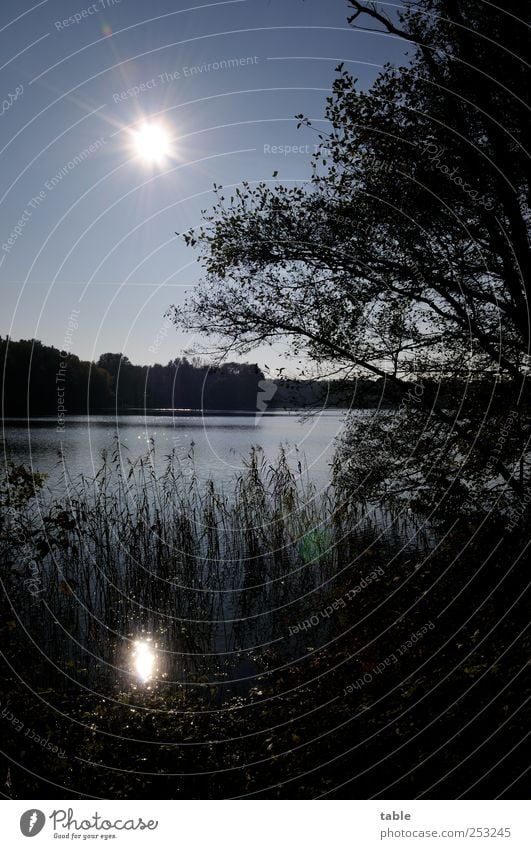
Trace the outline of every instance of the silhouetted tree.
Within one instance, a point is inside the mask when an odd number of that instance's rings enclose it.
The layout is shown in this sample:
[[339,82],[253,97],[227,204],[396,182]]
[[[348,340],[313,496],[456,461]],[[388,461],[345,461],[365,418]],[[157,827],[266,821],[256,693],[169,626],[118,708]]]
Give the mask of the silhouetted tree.
[[[244,185],[228,197],[216,186],[217,202],[200,227],[184,235],[188,246],[199,245],[206,276],[183,310],[173,311],[174,319],[192,330],[219,336],[226,348],[244,352],[277,338],[290,340],[294,354],[302,353],[325,369],[377,376],[394,385],[403,399],[397,419],[374,425],[354,420],[347,435],[341,465],[342,479],[367,497],[394,498],[412,494],[426,506],[451,493],[470,506],[470,496],[490,504],[498,497],[522,498],[529,482],[529,459],[525,449],[529,435],[528,375],[530,282],[528,111],[525,105],[529,76],[525,60],[528,37],[520,3],[510,0],[502,8],[466,0],[421,0],[407,3],[392,20],[376,4],[353,2],[352,25],[364,20],[408,42],[413,55],[410,64],[398,68],[386,66],[369,91],[362,91],[341,64],[325,111],[332,131],[322,136],[310,186]],[[504,437],[498,438],[510,412]]]

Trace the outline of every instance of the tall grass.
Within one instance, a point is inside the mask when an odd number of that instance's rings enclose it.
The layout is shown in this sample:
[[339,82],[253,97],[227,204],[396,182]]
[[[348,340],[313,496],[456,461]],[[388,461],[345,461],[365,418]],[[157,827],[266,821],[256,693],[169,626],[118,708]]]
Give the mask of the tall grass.
[[[159,646],[158,678],[169,683],[221,679],[243,662],[258,665],[264,647],[281,643],[289,624],[297,621],[321,603],[318,596],[330,591],[346,569],[363,572],[363,556],[378,536],[361,505],[339,501],[333,486],[317,493],[300,458],[291,463],[282,449],[274,463],[269,463],[259,448],[252,451],[241,474],[228,487],[211,480],[201,481],[183,465],[175,452],[165,458],[164,470],[158,473],[154,447],[138,460],[123,462],[118,445],[103,460],[96,476],[71,479],[65,466],[62,485],[52,492],[43,487],[31,497],[18,498],[16,508],[5,513],[1,536],[3,580],[15,618],[42,649],[44,665],[56,664],[64,687],[64,674],[77,681],[102,680],[120,685],[129,673],[131,649],[139,635],[150,636]],[[7,487],[7,503],[14,503],[16,493]]]

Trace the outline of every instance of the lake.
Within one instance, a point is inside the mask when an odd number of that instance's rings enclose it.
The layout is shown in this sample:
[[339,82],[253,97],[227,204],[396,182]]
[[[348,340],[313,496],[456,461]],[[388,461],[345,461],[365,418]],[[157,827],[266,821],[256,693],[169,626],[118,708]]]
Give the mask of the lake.
[[[296,412],[261,415],[203,415],[199,413],[157,411],[147,415],[69,416],[61,433],[52,417],[5,421],[3,434],[10,458],[49,475],[40,509],[33,512],[32,533],[7,536],[5,558],[13,570],[12,602],[34,642],[52,662],[58,685],[89,682],[108,690],[148,681],[173,693],[176,688],[228,681],[243,687],[268,666],[268,651],[274,650],[280,663],[293,652],[306,652],[307,636],[290,633],[297,624],[313,615],[320,623],[312,638],[325,642],[341,624],[319,616],[327,598],[341,595],[347,571],[355,584],[370,575],[376,563],[408,559],[411,551],[425,545],[418,524],[405,516],[399,522],[377,505],[345,511],[325,494],[335,445],[345,420],[345,411],[327,411],[308,417]],[[292,471],[301,463],[303,474],[294,491],[278,463],[276,475],[266,468],[267,494],[244,472],[251,450],[258,445],[272,464],[283,447]],[[152,488],[151,463],[146,475],[128,474],[130,463],[146,455],[154,444],[154,470],[160,481]],[[110,458],[115,451],[125,475],[111,475],[92,483],[106,453]],[[164,474],[168,456],[175,451],[182,471],[177,488]],[[83,475],[90,485],[70,488],[69,481]],[[198,488],[188,488],[187,477],[198,479]],[[247,481],[244,487],[232,487],[238,477]],[[43,615],[34,616],[37,603]],[[202,485],[212,479],[217,487]],[[353,415],[374,415],[361,410]]]
[[289,457],[296,464],[298,454],[306,461],[310,477],[320,487],[327,485],[335,442],[345,419],[345,411],[322,411],[309,417],[299,412],[282,412],[265,414],[259,417],[254,414],[203,414],[199,412],[170,411],[150,414],[66,416],[64,431],[57,432],[57,418],[4,419],[3,436],[10,458],[49,475],[48,485],[58,486],[62,473],[61,451],[70,477],[80,475],[93,476],[101,465],[102,452],[113,452],[118,439],[120,459],[124,466],[146,453],[152,440],[154,445],[156,462],[160,469],[165,465],[165,459],[174,449],[181,463],[188,467],[192,465],[189,455],[193,450],[193,467],[199,480],[211,479],[228,484],[242,469],[252,447],[260,446],[268,459],[274,460],[281,446],[285,447]]

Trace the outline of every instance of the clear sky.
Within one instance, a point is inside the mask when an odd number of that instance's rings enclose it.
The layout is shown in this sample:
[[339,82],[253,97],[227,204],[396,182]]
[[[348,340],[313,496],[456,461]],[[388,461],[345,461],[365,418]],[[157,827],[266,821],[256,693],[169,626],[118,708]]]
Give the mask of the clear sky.
[[[209,3],[188,0],[39,0],[2,0],[0,7],[1,74],[0,269],[3,308],[0,319],[0,335],[36,339],[61,348],[68,333],[71,352],[93,360],[105,351],[124,352],[135,363],[167,362],[194,343],[188,336],[164,325],[163,313],[172,302],[178,304],[201,275],[195,253],[173,234],[199,224],[201,209],[211,206],[213,182],[226,186],[271,178],[276,170],[281,180],[308,180],[315,133],[296,127],[296,112],[320,120],[338,61],[345,61],[366,88],[385,61],[399,61],[404,45],[388,35],[358,32],[347,26],[348,4],[342,0],[245,0]],[[171,140],[171,156],[157,163],[146,163],[131,144],[131,129],[145,121],[163,124]],[[279,345],[274,353],[261,351],[247,358],[293,372]],[[285,155],[270,148],[296,145],[301,149]],[[72,314],[78,326],[72,331]]]

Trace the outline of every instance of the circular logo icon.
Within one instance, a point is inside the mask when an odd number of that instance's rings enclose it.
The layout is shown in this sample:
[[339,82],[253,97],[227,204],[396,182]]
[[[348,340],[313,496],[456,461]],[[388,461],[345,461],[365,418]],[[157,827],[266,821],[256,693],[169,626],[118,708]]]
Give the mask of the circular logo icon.
[[20,828],[23,835],[27,837],[33,837],[40,833],[45,824],[46,818],[44,813],[37,809],[31,809],[22,814],[20,821]]

